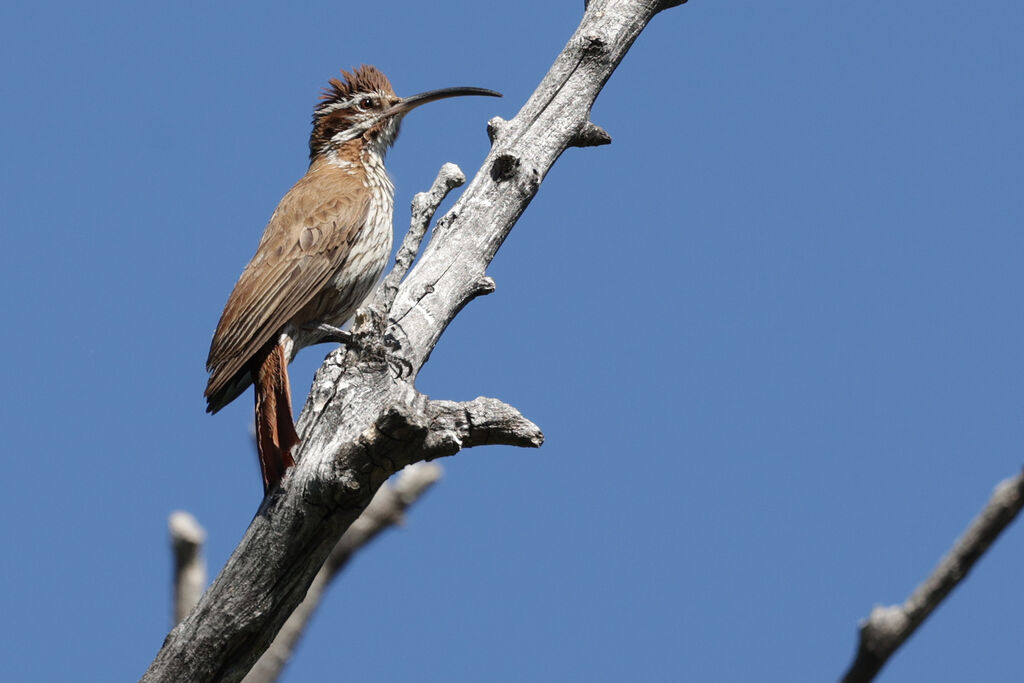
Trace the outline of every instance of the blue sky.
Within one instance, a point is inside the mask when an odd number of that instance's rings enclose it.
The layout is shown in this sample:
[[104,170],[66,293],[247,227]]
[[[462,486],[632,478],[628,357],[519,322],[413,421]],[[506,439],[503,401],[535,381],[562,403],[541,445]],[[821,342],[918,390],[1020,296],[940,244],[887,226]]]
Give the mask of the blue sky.
[[[352,680],[397,681],[793,681],[834,680],[853,657],[856,624],[875,604],[901,601],[936,563],[1000,481],[1023,465],[1023,291],[1024,9],[1006,0],[966,5],[898,1],[881,4],[693,0],[655,19],[608,83],[592,115],[615,139],[611,146],[565,152],[491,266],[498,291],[471,304],[450,327],[418,380],[419,389],[437,398],[501,397],[541,425],[548,439],[540,451],[481,448],[445,460],[446,478],[415,508],[406,527],[380,538],[333,587],[286,680],[323,680],[342,670]],[[6,3],[0,10],[0,131],[5,248],[1,251],[7,488],[0,505],[5,583],[0,651],[10,681],[130,680],[142,674],[169,628],[170,561],[165,520],[173,509],[189,509],[207,527],[211,572],[220,568],[257,508],[262,490],[249,436],[249,394],[213,418],[203,413],[204,360],[221,307],[279,198],[305,170],[309,117],[320,88],[342,68],[369,62],[387,72],[400,95],[459,84],[494,88],[506,98],[451,100],[410,114],[388,163],[396,185],[396,225],[404,231],[411,194],[426,188],[444,161],[474,172],[487,150],[486,119],[514,116],[578,23],[583,3],[438,3],[322,3]],[[1019,681],[1024,543],[1013,526],[967,580],[891,662],[880,680]],[[298,404],[328,346],[304,350],[291,374]]]

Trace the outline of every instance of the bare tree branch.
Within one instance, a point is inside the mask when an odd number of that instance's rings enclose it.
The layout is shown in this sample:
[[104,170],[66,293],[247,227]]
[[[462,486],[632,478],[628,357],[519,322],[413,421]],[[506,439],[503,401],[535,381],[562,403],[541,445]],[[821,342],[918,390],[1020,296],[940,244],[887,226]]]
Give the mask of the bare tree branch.
[[352,343],[330,354],[318,372],[297,426],[302,442],[294,454],[298,463],[266,498],[233,555],[190,615],[169,634],[143,681],[238,681],[247,673],[300,602],[338,540],[390,475],[410,463],[450,455],[462,448],[491,443],[537,446],[544,440],[540,430],[511,407],[490,398],[460,404],[430,400],[415,389],[414,380],[450,321],[471,299],[494,289],[485,269],[561,153],[572,145],[591,144],[600,137],[588,119],[596,96],[643,28],[666,5],[656,0],[592,0],[582,22],[532,96],[512,120],[491,119],[492,147],[480,170],[451,210],[438,222],[423,255],[399,287],[392,305],[379,312],[371,307],[357,312],[351,331]]
[[206,563],[202,555],[202,547],[206,537],[206,532],[192,514],[182,511],[176,511],[171,514],[168,521],[174,560],[174,591],[172,603],[173,609],[173,624],[179,624],[194,607],[206,587],[207,577]]
[[1015,518],[1024,505],[1024,472],[999,483],[985,507],[925,581],[919,585],[902,605],[874,607],[868,618],[861,622],[859,647],[854,661],[842,679],[844,683],[864,683],[873,679],[891,656],[967,575],[974,565]]
[[442,468],[434,463],[418,463],[406,467],[398,476],[393,485],[383,485],[359,518],[347,530],[333,550],[312,583],[304,599],[287,620],[270,647],[266,650],[249,673],[243,678],[244,683],[273,683],[277,681],[290,658],[330,584],[347,564],[353,554],[364,547],[385,529],[404,523],[404,511],[441,478]]
[[376,293],[374,305],[383,311],[389,310],[394,301],[399,285],[408,273],[417,254],[419,253],[422,241],[438,207],[451,190],[464,184],[466,177],[456,164],[446,163],[442,167],[430,190],[416,194],[413,199],[411,210],[412,217],[410,227],[396,256],[395,266],[385,278]]

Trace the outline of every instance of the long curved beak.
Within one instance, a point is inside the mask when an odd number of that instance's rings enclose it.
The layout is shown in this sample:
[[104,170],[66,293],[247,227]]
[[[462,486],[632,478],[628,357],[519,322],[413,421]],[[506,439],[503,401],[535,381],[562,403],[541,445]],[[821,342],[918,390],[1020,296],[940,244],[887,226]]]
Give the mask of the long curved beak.
[[404,98],[383,112],[381,116],[403,115],[421,105],[438,100],[452,97],[476,95],[483,96],[502,97],[502,94],[492,90],[473,87],[451,87],[424,92]]

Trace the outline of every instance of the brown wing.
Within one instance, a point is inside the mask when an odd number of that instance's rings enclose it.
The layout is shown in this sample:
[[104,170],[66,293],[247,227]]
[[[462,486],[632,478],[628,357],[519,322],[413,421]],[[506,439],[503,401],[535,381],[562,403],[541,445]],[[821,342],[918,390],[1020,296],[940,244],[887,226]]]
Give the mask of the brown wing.
[[351,235],[364,224],[368,211],[368,193],[364,190],[361,178],[327,165],[311,170],[283,198],[270,220],[255,255],[243,272],[228,300],[211,344],[207,367],[211,375],[205,394],[210,401],[209,410],[214,411],[222,407],[213,398],[233,381],[257,352],[280,332],[281,328],[326,285],[347,254]]

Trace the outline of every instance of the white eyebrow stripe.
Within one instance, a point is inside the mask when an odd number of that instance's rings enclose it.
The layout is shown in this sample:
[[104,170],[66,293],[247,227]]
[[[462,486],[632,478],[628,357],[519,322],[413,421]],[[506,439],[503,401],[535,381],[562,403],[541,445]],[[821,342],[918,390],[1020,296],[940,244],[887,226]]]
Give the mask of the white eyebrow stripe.
[[347,108],[356,103],[363,96],[359,95],[355,95],[347,99],[335,102],[320,107],[316,110],[318,115],[325,115],[337,110]]
[[382,99],[387,96],[379,91],[357,93],[352,95],[347,99],[322,105],[316,109],[316,115],[325,115],[337,110],[348,108],[365,98],[370,97],[376,99]]

